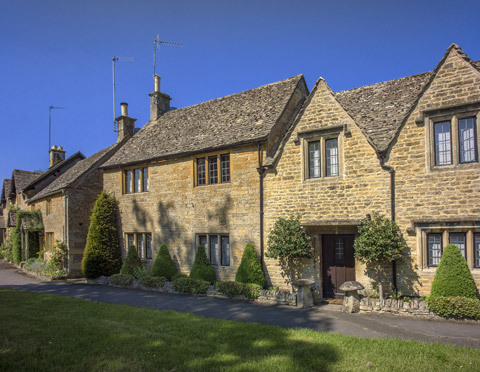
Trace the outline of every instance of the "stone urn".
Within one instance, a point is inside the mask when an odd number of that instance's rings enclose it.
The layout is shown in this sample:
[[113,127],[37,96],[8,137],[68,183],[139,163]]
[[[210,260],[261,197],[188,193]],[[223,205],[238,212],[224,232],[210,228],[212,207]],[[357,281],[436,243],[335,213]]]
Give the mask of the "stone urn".
[[340,286],[340,290],[345,292],[344,303],[344,307],[347,312],[352,313],[356,313],[360,311],[360,299],[358,291],[364,289],[363,285],[355,281],[347,281]]
[[308,279],[296,279],[292,284],[298,287],[297,296],[297,306],[302,308],[307,309],[313,306],[313,297],[310,288],[311,285],[315,284],[315,281]]

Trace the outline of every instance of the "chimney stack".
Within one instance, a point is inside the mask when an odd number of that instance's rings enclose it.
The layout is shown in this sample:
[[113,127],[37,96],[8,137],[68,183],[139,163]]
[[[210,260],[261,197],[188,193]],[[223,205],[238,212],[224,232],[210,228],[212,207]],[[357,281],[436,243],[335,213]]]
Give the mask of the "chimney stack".
[[136,119],[128,117],[128,104],[123,102],[120,104],[121,108],[121,116],[117,117],[116,119],[118,123],[118,141],[123,140],[127,136],[133,136],[135,129],[135,123]]
[[49,164],[50,168],[61,162],[65,159],[65,155],[66,153],[61,146],[57,147],[58,146],[53,145],[51,149],[49,151]]
[[151,121],[155,120],[164,113],[170,110],[170,103],[171,97],[166,94],[160,92],[160,81],[161,77],[158,75],[154,75],[154,93],[149,94],[150,98],[150,119]]

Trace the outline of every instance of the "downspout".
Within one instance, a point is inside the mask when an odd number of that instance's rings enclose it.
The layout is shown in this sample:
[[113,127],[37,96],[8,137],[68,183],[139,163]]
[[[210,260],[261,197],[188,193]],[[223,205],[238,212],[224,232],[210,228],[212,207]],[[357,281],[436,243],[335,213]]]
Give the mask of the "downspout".
[[[379,155],[380,163],[381,167],[386,170],[390,173],[390,190],[391,212],[391,220],[395,222],[395,171],[393,167],[385,164],[385,154]],[[392,259],[392,279],[393,289],[396,294],[398,293],[397,282],[396,265],[396,261]]]
[[259,174],[259,211],[260,233],[260,261],[263,272],[264,270],[264,201],[263,180],[266,168],[262,165],[261,154],[261,146],[258,142],[258,166],[257,170]]
[[68,195],[65,189],[62,192],[64,199],[64,240],[65,252],[64,265],[68,276],[69,273],[70,275],[69,268],[69,254],[68,233]]

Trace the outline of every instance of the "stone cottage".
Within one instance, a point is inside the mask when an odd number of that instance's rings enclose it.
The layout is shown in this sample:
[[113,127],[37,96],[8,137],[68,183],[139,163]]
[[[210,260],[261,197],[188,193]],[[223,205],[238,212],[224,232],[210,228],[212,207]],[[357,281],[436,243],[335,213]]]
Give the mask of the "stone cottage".
[[[333,92],[322,78],[318,80],[276,153],[265,164],[266,170],[264,182],[265,236],[279,217],[300,215],[302,224],[311,236],[315,255],[313,260],[305,261],[303,269],[303,276],[316,281],[316,298],[344,295],[338,288],[344,281],[357,280],[369,287],[372,278],[367,269],[354,259],[353,244],[360,222],[369,214],[377,212],[396,220],[408,245],[404,258],[386,268],[387,280],[405,294],[429,294],[431,283],[444,246],[451,242],[459,246],[479,286],[480,284],[480,167],[478,158],[480,105],[480,63],[472,61],[457,45],[451,45],[433,71],[340,92]],[[266,268],[272,285],[286,286],[278,264],[272,260],[266,260]]]
[[[259,174],[266,159],[276,151],[282,138],[293,122],[308,92],[303,76],[299,75],[282,81],[181,109],[170,110],[170,97],[160,91],[160,78],[155,76],[155,88],[151,96],[151,116],[149,122],[137,133],[109,160],[102,167],[104,171],[104,189],[115,194],[119,207],[122,243],[125,250],[132,245],[136,247],[141,257],[147,265],[151,265],[160,245],[166,243],[181,272],[188,273],[194,261],[196,247],[203,244],[220,280],[233,280],[246,244],[251,242],[260,250],[263,244],[260,212],[263,179]],[[126,128],[132,119],[124,115],[118,122]]]

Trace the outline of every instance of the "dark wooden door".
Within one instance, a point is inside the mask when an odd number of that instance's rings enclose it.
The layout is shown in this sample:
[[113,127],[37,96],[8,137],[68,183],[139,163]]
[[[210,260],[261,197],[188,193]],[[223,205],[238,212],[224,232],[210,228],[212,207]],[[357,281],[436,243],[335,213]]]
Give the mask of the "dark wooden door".
[[325,297],[343,298],[344,292],[339,289],[342,284],[347,281],[351,281],[355,280],[355,265],[353,244],[354,240],[354,235],[322,235],[322,250],[323,292]]

